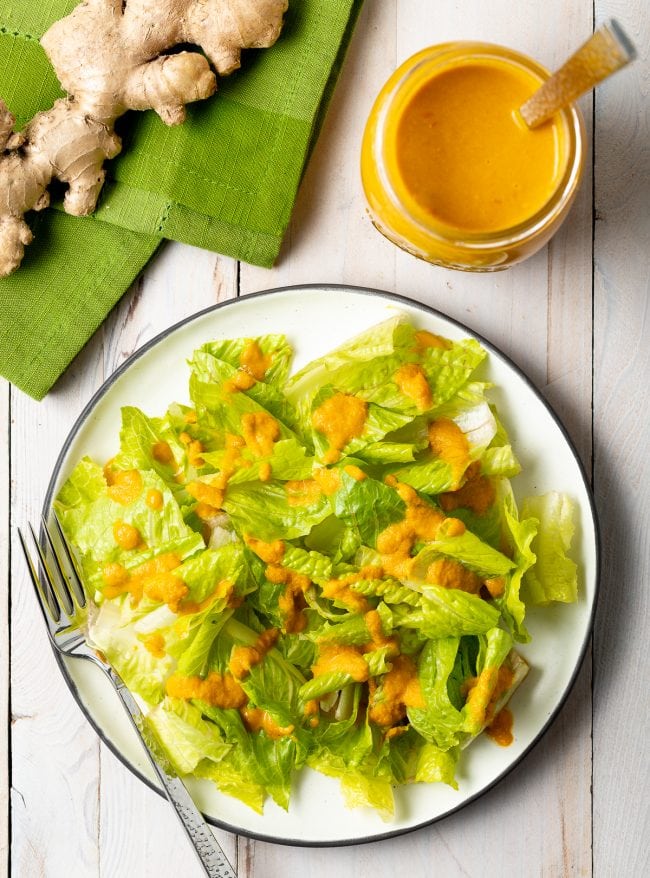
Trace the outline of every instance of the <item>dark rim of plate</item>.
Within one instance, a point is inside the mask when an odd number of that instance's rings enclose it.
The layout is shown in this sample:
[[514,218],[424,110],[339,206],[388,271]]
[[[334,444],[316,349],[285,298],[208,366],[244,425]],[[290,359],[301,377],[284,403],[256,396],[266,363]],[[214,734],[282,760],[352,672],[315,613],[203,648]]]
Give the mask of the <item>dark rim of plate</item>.
[[[549,403],[517,364],[481,335],[455,319],[432,307],[399,294],[369,288],[325,283],[297,285],[275,288],[246,295],[222,302],[195,313],[171,326],[144,344],[111,374],[87,403],[68,434],[57,459],[48,487],[43,506],[43,517],[47,520],[51,507],[55,485],[72,441],[99,401],[119,378],[143,355],[180,328],[210,313],[231,307],[245,300],[292,292],[320,292],[331,290],[378,297],[400,303],[438,318],[457,327],[469,336],[475,338],[491,353],[502,359],[526,384],[546,409],[560,431],[575,460],[588,497],[595,538],[595,571],[594,598],[579,655],[569,681],[548,718],[530,744],[496,777],[475,793],[443,813],[414,825],[367,836],[330,840],[306,840],[299,838],[282,838],[246,830],[208,815],[204,815],[209,824],[235,834],[271,843],[304,847],[340,847],[374,842],[406,834],[431,825],[459,811],[488,792],[513,770],[530,752],[544,735],[563,707],[581,669],[591,636],[599,591],[601,546],[599,526],[593,495],[585,469],[569,434]],[[124,765],[145,784],[164,798],[164,791],[138,770],[118,748],[91,716],[60,654],[53,649],[54,654],[68,687],[82,712],[101,740]]]

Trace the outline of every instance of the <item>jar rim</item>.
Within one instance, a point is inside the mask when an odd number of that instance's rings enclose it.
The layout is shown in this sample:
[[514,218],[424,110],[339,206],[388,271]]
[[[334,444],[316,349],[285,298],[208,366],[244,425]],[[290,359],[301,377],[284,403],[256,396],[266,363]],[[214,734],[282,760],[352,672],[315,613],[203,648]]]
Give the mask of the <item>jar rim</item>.
[[[477,250],[512,247],[534,236],[560,215],[572,199],[580,180],[584,154],[585,131],[582,114],[576,104],[572,104],[558,112],[565,124],[569,137],[566,167],[558,184],[542,207],[530,217],[512,226],[485,232],[467,231],[433,220],[429,225],[416,217],[398,194],[385,161],[377,162],[377,168],[382,185],[394,206],[405,214],[411,222],[427,235],[444,243]],[[375,148],[381,153],[391,109],[405,87],[424,66],[439,66],[453,60],[460,65],[464,61],[474,61],[483,58],[492,58],[513,63],[546,79],[552,74],[543,65],[521,52],[496,44],[477,41],[458,41],[431,46],[408,58],[395,72],[396,82],[384,97],[378,113],[375,135]]]

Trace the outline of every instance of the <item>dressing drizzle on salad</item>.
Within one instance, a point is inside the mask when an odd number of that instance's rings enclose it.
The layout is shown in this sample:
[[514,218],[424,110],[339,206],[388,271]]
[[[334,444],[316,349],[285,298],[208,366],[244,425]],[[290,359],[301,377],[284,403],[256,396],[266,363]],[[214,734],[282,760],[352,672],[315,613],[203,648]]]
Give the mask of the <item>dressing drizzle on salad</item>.
[[337,392],[318,407],[312,415],[312,423],[315,429],[322,433],[328,439],[329,447],[323,457],[323,463],[328,464],[334,463],[339,460],[342,450],[352,439],[361,436],[366,422],[368,411],[367,403],[359,397],[344,393]]
[[487,354],[472,338],[453,342],[396,316],[290,376],[292,350],[284,335],[207,341],[191,359],[190,405],[172,404],[160,418],[131,407],[123,408],[120,450],[103,466],[84,457],[61,489],[54,507],[67,537],[76,548],[84,580],[96,604],[89,622],[89,638],[147,707],[147,720],[173,769],[210,780],[260,812],[267,796],[288,808],[293,774],[306,765],[340,779],[349,804],[375,807],[389,818],[394,786],[439,781],[456,788],[455,768],[463,748],[485,729],[502,746],[512,741],[512,712],[504,706],[528,670],[515,645],[530,640],[525,623],[527,601],[575,600],[577,570],[567,555],[572,529],[570,499],[553,493],[526,503],[527,515],[520,515],[509,481],[520,469],[504,428],[496,420],[477,369]]

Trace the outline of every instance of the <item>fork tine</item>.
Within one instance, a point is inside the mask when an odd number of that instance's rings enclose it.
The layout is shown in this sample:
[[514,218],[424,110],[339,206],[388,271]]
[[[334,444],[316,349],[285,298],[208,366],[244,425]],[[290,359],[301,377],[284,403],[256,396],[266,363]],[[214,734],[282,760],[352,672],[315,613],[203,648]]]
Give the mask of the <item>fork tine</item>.
[[55,624],[60,621],[60,613],[58,613],[58,604],[55,611],[48,596],[43,588],[27,546],[22,531],[18,527],[18,533],[19,539],[29,574],[37,599],[38,604],[47,626],[47,629],[51,637],[55,634]]
[[70,616],[75,615],[75,607],[69,584],[63,568],[56,548],[44,517],[41,515],[42,531],[46,538],[58,577],[60,588],[57,589],[57,594],[64,606],[66,613]]
[[68,621],[60,599],[54,584],[54,579],[45,553],[38,539],[31,523],[28,523],[28,528],[34,545],[38,555],[40,569],[44,575],[38,577],[39,583],[43,592],[47,597],[52,616],[56,621],[63,625],[67,625]]
[[74,597],[79,607],[85,608],[87,601],[86,593],[82,582],[78,572],[77,562],[71,550],[61,524],[56,513],[53,513],[53,518],[59,536],[60,542],[67,560],[66,569],[70,572],[69,583],[74,593]]

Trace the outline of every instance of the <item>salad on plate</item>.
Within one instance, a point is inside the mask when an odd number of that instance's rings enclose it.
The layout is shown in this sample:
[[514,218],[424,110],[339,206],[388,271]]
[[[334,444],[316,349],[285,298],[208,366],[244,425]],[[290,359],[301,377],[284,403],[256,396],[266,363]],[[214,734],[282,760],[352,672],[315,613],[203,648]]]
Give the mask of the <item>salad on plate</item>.
[[260,813],[268,797],[288,809],[293,777],[304,765],[339,779],[348,806],[372,806],[386,819],[393,813],[393,787],[400,784],[442,782],[453,786],[462,749],[484,731],[504,746],[512,739],[512,715],[506,704],[529,668],[514,646],[528,641],[526,604],[576,600],[576,565],[567,555],[573,531],[571,498],[557,492],[525,499],[519,510],[509,481],[521,469],[479,371],[487,353],[474,338],[452,341],[418,328],[401,315],[376,326],[291,375],[292,348],[284,335],[209,341],[190,360],[189,405],[172,404],[162,417],[124,406],[118,453],[106,462],[82,458],[59,491],[53,508],[77,557],[91,605],[86,622],[89,642],[103,653],[146,710],[149,743],[178,775],[205,778]]

